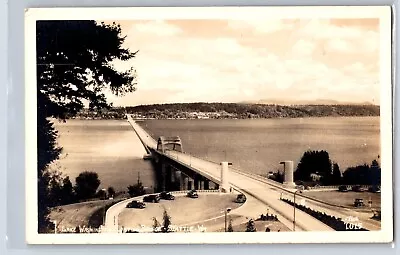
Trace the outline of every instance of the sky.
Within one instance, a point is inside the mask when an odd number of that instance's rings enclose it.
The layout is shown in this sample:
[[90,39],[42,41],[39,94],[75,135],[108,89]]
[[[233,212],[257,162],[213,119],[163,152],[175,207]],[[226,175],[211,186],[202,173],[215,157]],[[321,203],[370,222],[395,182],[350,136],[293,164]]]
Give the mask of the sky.
[[107,98],[116,106],[120,106],[162,103],[191,102],[250,102],[264,100],[289,102],[306,100],[310,101],[319,99],[358,103],[365,102],[379,104],[380,93],[379,74],[379,19],[267,19],[265,20],[153,20],[115,21],[122,26],[122,34],[127,36],[123,46],[133,51],[139,51],[134,59],[125,62],[117,61],[113,63],[118,70],[124,70],[133,66],[137,72],[137,91],[122,97],[116,97],[107,92]]

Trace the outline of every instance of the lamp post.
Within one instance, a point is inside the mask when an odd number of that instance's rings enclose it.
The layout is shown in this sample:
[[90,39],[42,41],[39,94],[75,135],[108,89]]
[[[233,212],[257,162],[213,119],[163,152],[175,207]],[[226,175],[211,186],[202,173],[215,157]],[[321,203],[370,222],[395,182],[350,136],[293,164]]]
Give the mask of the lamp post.
[[225,227],[224,228],[226,233],[227,231],[227,215],[231,210],[231,208],[226,208],[224,212],[225,216]]
[[303,193],[302,192],[300,189],[297,189],[294,193],[294,197],[293,212],[293,231],[295,231],[295,227],[296,225],[295,226],[296,214],[296,196],[297,192]]

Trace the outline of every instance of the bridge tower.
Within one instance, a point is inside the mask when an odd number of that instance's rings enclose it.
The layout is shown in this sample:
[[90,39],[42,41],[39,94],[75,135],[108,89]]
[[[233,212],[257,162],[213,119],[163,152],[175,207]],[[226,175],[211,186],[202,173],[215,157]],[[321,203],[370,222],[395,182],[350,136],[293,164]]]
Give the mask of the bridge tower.
[[284,165],[284,183],[283,183],[286,187],[290,188],[294,188],[296,186],[294,182],[293,173],[293,161],[284,161],[279,163]]
[[179,136],[175,136],[171,137],[160,136],[157,143],[157,150],[163,152],[164,154],[166,150],[168,145],[172,145],[172,150],[176,150],[180,152],[183,152],[183,149],[182,142]]
[[232,163],[228,162],[222,162],[220,163],[221,167],[221,181],[220,190],[225,193],[227,193],[231,192],[231,188],[229,184],[229,165],[232,165]]

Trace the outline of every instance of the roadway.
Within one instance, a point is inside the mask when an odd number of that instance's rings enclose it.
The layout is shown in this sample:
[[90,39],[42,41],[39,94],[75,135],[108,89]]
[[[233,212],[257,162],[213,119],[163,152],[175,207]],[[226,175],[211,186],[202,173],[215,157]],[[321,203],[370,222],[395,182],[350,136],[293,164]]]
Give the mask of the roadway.
[[[286,203],[280,200],[282,191],[273,186],[266,184],[251,177],[235,171],[229,171],[229,178],[231,186],[244,192],[262,202],[272,208],[278,215],[278,217],[282,218],[286,221],[293,222],[293,207]],[[208,161],[183,153],[175,151],[167,151],[165,154],[157,152],[182,164],[205,176],[208,176],[216,180],[220,180],[221,166],[213,162]],[[333,229],[309,215],[299,210],[296,210],[296,231],[332,231]],[[128,120],[141,140],[144,145],[155,150],[157,147],[157,142],[142,128],[133,120],[128,116]]]

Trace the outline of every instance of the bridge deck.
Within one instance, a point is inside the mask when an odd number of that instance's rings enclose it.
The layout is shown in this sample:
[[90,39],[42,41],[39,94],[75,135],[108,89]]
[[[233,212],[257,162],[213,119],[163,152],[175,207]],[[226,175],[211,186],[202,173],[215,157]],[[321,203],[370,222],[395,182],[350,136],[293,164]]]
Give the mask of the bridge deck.
[[[265,183],[259,181],[249,176],[234,171],[230,171],[229,176],[230,184],[234,187],[247,193],[271,207],[283,217],[293,222],[293,207],[282,201],[280,199],[282,191]],[[206,177],[208,176],[212,180],[220,181],[220,165],[215,163],[198,158],[191,155],[175,151],[167,151],[166,153],[156,152],[170,158],[187,167],[188,166]],[[323,223],[317,220],[311,216],[297,209],[296,214],[296,230],[319,231],[331,231],[332,229]],[[128,120],[142,141],[147,147],[155,150],[157,147],[157,142],[142,128],[129,116]]]

